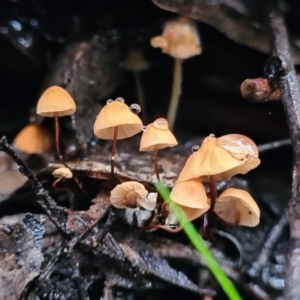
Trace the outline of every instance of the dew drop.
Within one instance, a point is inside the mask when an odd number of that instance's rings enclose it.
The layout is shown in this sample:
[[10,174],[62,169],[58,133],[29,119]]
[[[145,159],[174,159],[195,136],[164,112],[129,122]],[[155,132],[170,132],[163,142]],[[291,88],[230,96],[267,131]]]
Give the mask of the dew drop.
[[115,156],[111,156],[111,160],[114,161],[115,160]]
[[120,97],[117,97],[115,101],[117,101],[123,103],[125,102],[124,98]]
[[106,104],[110,104],[111,103],[115,101],[111,99],[110,100],[109,98],[106,102]]
[[193,147],[192,145],[191,151],[192,153],[196,153],[200,148],[198,145],[194,145]]
[[142,131],[145,132],[146,130],[146,126],[143,126],[143,127]]
[[156,119],[153,123],[153,126],[158,129],[160,129],[167,130],[168,128],[168,121],[166,119],[162,118],[160,118]]
[[214,134],[210,134],[209,137],[213,137],[214,139],[215,135]]
[[141,107],[137,104],[131,104],[130,107],[131,112],[135,114],[139,114],[141,111]]

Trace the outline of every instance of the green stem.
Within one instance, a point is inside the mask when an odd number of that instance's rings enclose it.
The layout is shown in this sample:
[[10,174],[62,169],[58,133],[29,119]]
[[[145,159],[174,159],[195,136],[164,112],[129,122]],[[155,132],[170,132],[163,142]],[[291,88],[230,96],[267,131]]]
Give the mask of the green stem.
[[178,58],[174,58],[174,64],[173,81],[172,92],[170,101],[167,115],[167,119],[169,124],[169,128],[171,131],[173,130],[176,118],[178,106],[179,106],[179,101],[181,92],[182,74],[182,60]]
[[226,275],[201,237],[198,233],[194,226],[189,221],[180,207],[175,203],[171,201],[170,197],[170,191],[161,183],[159,183],[155,186],[163,198],[170,207],[171,204],[173,210],[181,224],[186,234],[189,238],[191,242],[206,262],[207,266],[215,277],[227,295],[230,300],[243,300],[229,278]]

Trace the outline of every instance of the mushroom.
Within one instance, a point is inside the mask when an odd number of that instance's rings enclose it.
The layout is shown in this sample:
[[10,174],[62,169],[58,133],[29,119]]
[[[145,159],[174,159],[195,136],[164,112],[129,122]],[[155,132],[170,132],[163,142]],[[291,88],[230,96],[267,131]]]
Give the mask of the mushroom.
[[76,105],[73,99],[69,93],[64,89],[58,86],[52,86],[45,90],[38,101],[37,106],[37,111],[36,109],[37,114],[46,117],[54,117],[55,121],[55,137],[57,155],[64,164],[60,151],[59,142],[59,130],[58,117],[68,116],[74,114],[76,110]]
[[146,109],[146,103],[140,77],[140,72],[141,72],[149,68],[149,64],[147,60],[146,61],[144,57],[142,51],[138,49],[130,49],[127,56],[126,60],[123,67],[129,71],[133,72],[136,88],[137,100],[142,110],[141,112],[142,120],[145,121],[147,116],[146,115],[147,110]]
[[53,176],[53,177],[57,178],[53,183],[52,185],[55,189],[57,184],[57,183],[61,181],[64,177],[65,178],[69,179],[73,177],[73,173],[72,172],[69,168],[65,167],[60,167],[62,168],[55,169],[52,174]]
[[43,153],[51,148],[52,141],[50,136],[46,130],[45,130],[40,126],[36,124],[30,124],[26,126],[18,133],[13,142],[13,145],[20,151],[27,152],[25,153],[32,154],[39,154]]
[[140,207],[149,211],[153,211],[156,205],[157,193],[149,193],[146,189],[144,185],[138,182],[134,181],[129,181],[117,185],[111,192],[110,201],[113,206],[117,208],[133,208]]
[[101,109],[94,124],[94,133],[98,138],[108,140],[113,140],[111,155],[111,174],[114,175],[114,165],[116,149],[116,141],[122,139],[128,138],[142,131],[143,127],[142,121],[137,115],[141,110],[139,105],[133,103],[129,108],[124,102],[124,98],[118,97],[115,101],[111,99],[107,101],[105,106]]
[[228,179],[237,174],[244,174],[256,167],[260,164],[257,147],[253,141],[247,137],[239,134],[232,134],[217,138],[213,134],[205,138],[200,148],[191,155],[188,159],[178,178],[178,182],[188,180],[192,178],[200,178],[201,181],[210,183],[210,197],[211,201],[210,214],[210,221],[208,227],[211,228],[213,217],[213,211],[216,199],[216,191],[215,182],[221,180]]
[[168,127],[168,123],[166,119],[162,118],[158,118],[152,123],[147,126],[143,132],[140,144],[140,151],[153,151],[154,157],[154,168],[156,176],[158,181],[160,181],[158,165],[157,160],[157,150],[163,148],[176,146],[178,143],[176,139]]
[[233,188],[229,188],[222,193],[217,199],[214,209],[215,212],[218,216],[220,218],[228,224],[233,225],[241,225],[246,226],[253,227],[259,224],[260,215],[260,211],[255,201],[247,191]]
[[177,182],[174,186],[171,192],[170,197],[171,200],[180,205],[192,208],[203,209],[207,209],[209,208],[209,204],[205,190],[205,188],[203,184],[198,180],[200,179],[192,179],[185,181],[181,182]]
[[193,56],[200,54],[202,50],[201,48],[199,36],[197,32],[196,26],[194,21],[185,17],[180,17],[166,23],[164,27],[163,34],[160,36],[155,37],[151,39],[151,45],[156,48],[161,48],[163,53],[167,53],[175,59],[172,93],[167,115],[167,119],[170,125],[170,129],[173,130],[175,120],[179,101],[181,87],[182,75],[182,60],[187,59]]

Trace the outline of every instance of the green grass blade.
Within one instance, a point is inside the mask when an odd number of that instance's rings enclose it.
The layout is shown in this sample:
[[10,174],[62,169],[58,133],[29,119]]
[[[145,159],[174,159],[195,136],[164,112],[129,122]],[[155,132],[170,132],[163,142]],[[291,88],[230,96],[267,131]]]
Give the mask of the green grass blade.
[[208,267],[215,277],[227,295],[230,300],[243,300],[231,281],[226,275],[201,237],[191,222],[187,218],[184,213],[179,206],[175,203],[171,201],[170,196],[170,191],[162,183],[158,183],[156,186],[159,192],[168,205],[172,205],[172,209],[176,215],[180,222],[183,227],[183,229],[193,245],[204,259]]

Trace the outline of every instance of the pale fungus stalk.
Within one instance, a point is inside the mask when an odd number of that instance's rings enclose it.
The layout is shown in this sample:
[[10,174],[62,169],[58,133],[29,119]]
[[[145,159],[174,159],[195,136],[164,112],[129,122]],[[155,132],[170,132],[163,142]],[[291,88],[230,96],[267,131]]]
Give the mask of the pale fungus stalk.
[[147,113],[145,97],[143,87],[141,81],[140,73],[145,70],[149,68],[149,64],[147,60],[144,58],[143,53],[140,49],[130,49],[127,56],[126,60],[124,64],[125,69],[132,72],[134,76],[136,91],[137,100],[142,109],[141,113],[142,119],[145,123],[147,116],[146,111]]
[[173,130],[176,118],[181,93],[182,75],[182,59],[178,58],[174,58],[174,66],[173,79],[172,92],[168,109],[167,116],[167,121],[168,119],[170,129]]
[[200,41],[194,21],[185,17],[180,17],[166,23],[162,35],[151,39],[151,46],[161,48],[163,53],[166,53],[173,57],[175,61],[174,63],[173,84],[170,102],[167,114],[167,120],[168,120],[170,129],[173,130],[180,98],[182,77],[182,61],[196,55],[200,54],[202,50],[200,45]]

